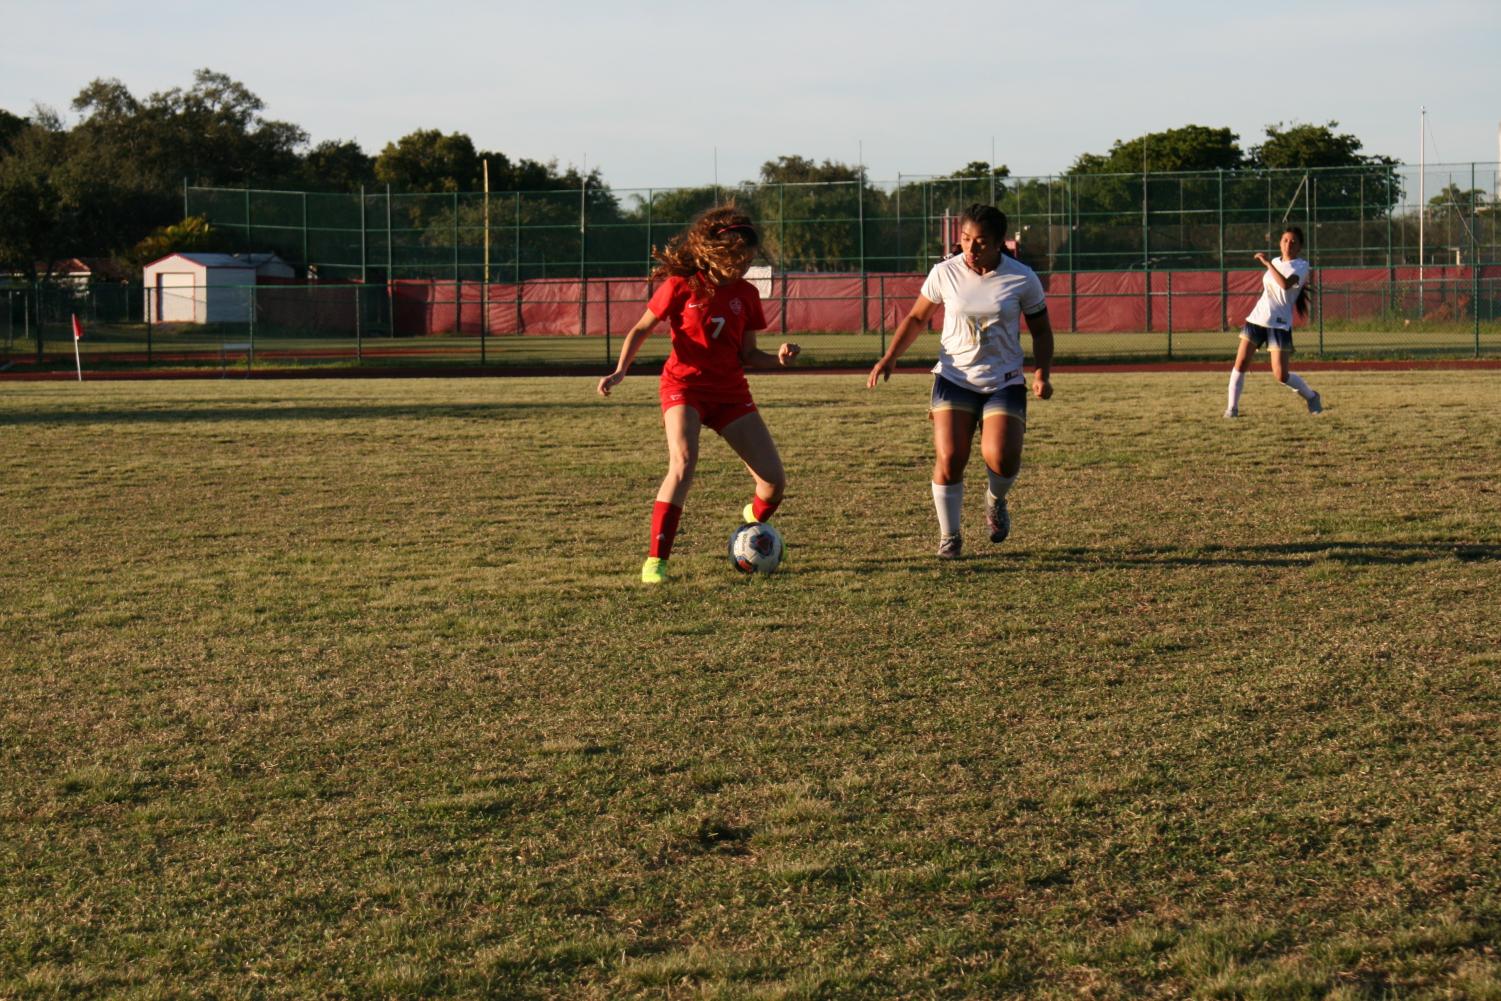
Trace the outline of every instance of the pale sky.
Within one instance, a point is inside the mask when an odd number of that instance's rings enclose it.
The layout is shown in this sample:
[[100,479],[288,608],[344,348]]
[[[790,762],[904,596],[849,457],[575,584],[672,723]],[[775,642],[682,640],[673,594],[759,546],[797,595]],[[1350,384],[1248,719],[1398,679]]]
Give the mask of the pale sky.
[[265,116],[301,125],[314,141],[354,138],[369,154],[419,127],[466,132],[482,150],[598,168],[615,190],[714,183],[750,180],[763,161],[785,154],[866,164],[870,179],[952,172],[971,160],[997,160],[1018,175],[1061,173],[1083,152],[1106,153],[1113,141],[1189,124],[1232,128],[1245,149],[1263,140],[1265,124],[1336,120],[1374,152],[1418,163],[1421,106],[1428,108],[1428,161],[1497,161],[1501,110],[1501,4],[1491,0],[1218,3],[1055,0],[1051,3],[831,2],[713,4],[680,2],[372,3],[31,2],[0,0],[0,108],[24,115],[36,104],[52,106],[72,122],[71,100],[92,78],[116,77],[138,96],[191,82],[194,69],[208,67],[237,79],[266,102]]

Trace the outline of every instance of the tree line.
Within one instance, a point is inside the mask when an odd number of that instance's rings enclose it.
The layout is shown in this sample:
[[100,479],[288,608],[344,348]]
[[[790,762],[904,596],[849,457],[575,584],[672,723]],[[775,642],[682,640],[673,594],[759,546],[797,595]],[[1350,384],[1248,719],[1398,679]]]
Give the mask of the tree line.
[[[205,68],[196,72],[191,85],[137,97],[118,79],[97,79],[83,88],[70,104],[78,119],[71,126],[55,111],[39,108],[24,116],[0,109],[0,271],[39,279],[68,257],[113,258],[127,271],[174,250],[242,249],[202,218],[184,218],[182,186],[281,188],[334,194],[389,187],[396,192],[474,192],[487,161],[491,192],[585,192],[595,249],[608,258],[612,238],[638,257],[639,229],[659,241],[699,209],[730,191],[752,205],[768,234],[769,249],[784,266],[841,270],[870,244],[889,256],[928,253],[922,229],[890,229],[906,198],[909,218],[936,214],[933,191],[940,190],[944,209],[987,198],[998,189],[1020,208],[1069,198],[1081,234],[1098,218],[1091,246],[1109,245],[1110,218],[1142,204],[1141,174],[1206,171],[1246,174],[1289,168],[1349,167],[1365,210],[1379,216],[1396,202],[1389,157],[1365,153],[1358,137],[1338,131],[1338,123],[1269,125],[1261,143],[1244,148],[1231,129],[1191,125],[1115,142],[1106,153],[1082,153],[1061,178],[1013,180],[1006,166],[971,161],[945,177],[883,188],[871,185],[857,165],[785,154],[764,162],[756,179],[728,188],[704,186],[619,198],[600,174],[477,148],[469,135],[417,129],[370,155],[352,140],[312,142],[304,128],[265,116],[265,103],[242,83]],[[438,200],[411,200],[402,224],[440,247],[458,226],[475,226],[473,199],[448,209]],[[577,218],[578,200],[529,200],[527,225],[541,231]],[[1287,194],[1253,185],[1232,197],[1238,207]],[[1324,204],[1353,200],[1357,194],[1336,184],[1320,193]],[[566,258],[571,234],[538,237],[560,242],[554,253]]]

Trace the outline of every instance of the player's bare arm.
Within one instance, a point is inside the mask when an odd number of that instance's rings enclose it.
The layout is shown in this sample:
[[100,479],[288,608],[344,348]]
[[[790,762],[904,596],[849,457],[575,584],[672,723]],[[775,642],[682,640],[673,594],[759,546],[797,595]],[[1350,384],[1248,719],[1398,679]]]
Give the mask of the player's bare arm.
[[1263,265],[1284,290],[1298,286],[1298,279],[1296,273],[1290,276],[1285,276],[1276,267],[1272,260],[1263,252],[1258,252],[1254,258]]
[[608,396],[611,389],[623,380],[642,343],[659,320],[650,310],[646,310],[624,339],[616,369],[599,381],[597,388],[598,393],[603,396]]
[[919,294],[913,307],[898,326],[885,354],[874,365],[867,378],[867,388],[875,388],[879,381],[888,380],[897,360],[910,346],[925,328],[927,322],[936,308],[936,304]]
[[1049,315],[1045,309],[1035,314],[1023,316],[1033,342],[1034,369],[1033,392],[1038,399],[1047,400],[1053,395],[1053,388],[1050,381],[1050,375],[1054,352],[1054,338]]
[[791,342],[782,343],[775,354],[760,350],[757,346],[756,331],[746,331],[743,336],[741,348],[742,363],[748,367],[759,369],[769,369],[789,366],[800,352],[800,346]]

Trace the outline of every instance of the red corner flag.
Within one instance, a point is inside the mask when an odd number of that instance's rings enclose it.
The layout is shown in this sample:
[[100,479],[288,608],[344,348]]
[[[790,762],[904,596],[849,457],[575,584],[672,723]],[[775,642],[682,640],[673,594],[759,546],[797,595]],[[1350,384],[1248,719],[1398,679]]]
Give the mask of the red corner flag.
[[83,336],[83,328],[76,314],[72,314],[72,330],[75,341],[81,340]]

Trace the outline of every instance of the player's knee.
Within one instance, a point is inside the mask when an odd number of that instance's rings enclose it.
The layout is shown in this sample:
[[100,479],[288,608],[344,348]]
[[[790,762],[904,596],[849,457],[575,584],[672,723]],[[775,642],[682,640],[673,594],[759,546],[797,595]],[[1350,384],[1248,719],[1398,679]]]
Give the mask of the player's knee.
[[957,482],[962,475],[969,456],[954,451],[946,452],[941,451],[936,455],[935,466],[935,482]]

